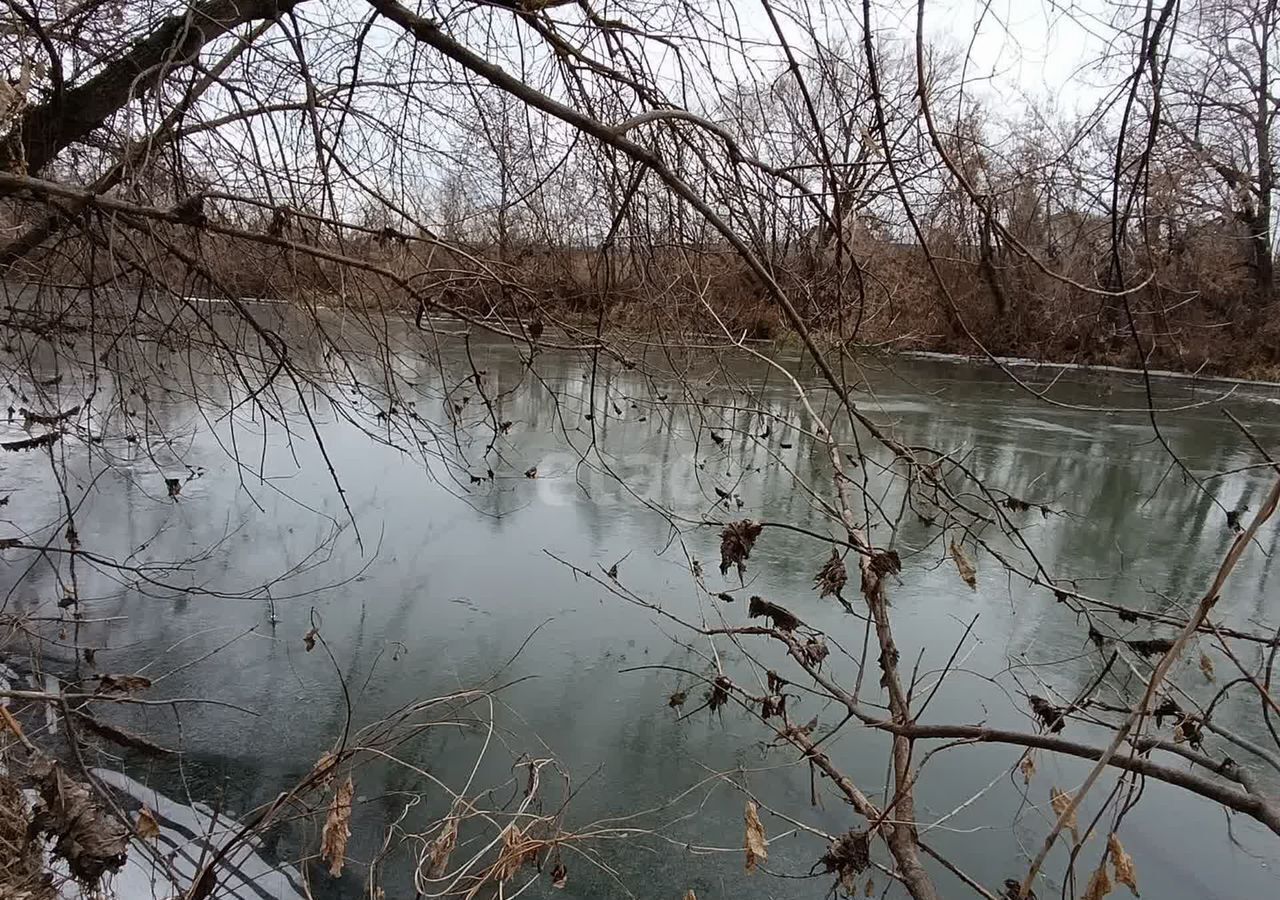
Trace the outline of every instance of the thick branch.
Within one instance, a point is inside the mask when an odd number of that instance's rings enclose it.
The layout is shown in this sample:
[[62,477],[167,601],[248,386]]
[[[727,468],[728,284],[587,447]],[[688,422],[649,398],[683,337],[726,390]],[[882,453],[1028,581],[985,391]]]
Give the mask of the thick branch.
[[246,23],[273,18],[288,12],[304,0],[207,0],[167,19],[83,84],[61,92],[45,103],[28,108],[0,145],[0,171],[40,172],[66,147],[84,138],[132,100],[139,87],[137,79],[163,63],[186,65],[205,45]]

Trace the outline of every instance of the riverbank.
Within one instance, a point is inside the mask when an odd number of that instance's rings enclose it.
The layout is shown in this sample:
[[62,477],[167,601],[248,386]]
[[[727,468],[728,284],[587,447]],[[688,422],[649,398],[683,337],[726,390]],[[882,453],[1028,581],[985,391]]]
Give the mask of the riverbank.
[[937,352],[931,351],[901,351],[896,354],[910,359],[933,360],[960,364],[1023,369],[1108,373],[1141,377],[1145,375],[1154,378],[1280,389],[1280,369],[1275,369],[1276,375],[1270,379],[1258,379],[1208,374],[1201,372],[1183,372],[1161,369],[1146,369],[1109,365],[1042,361],[1017,357],[988,357],[981,355]]
[[[1005,320],[995,319],[987,297],[970,292],[949,315],[945,303],[922,284],[909,291],[839,295],[799,310],[819,345],[922,358],[950,359],[1009,367],[1050,368],[1140,374],[1144,360],[1149,374],[1212,381],[1280,384],[1280,318],[1243,302],[1182,304],[1170,311],[1152,311],[1140,297],[1133,300],[1141,345],[1100,308],[1089,315],[1066,315],[1067,309],[1027,303]],[[468,322],[531,338],[539,328],[594,341],[599,334],[614,340],[657,340],[676,345],[698,336],[712,346],[726,344],[723,329],[750,343],[799,346],[801,341],[777,310],[742,273],[712,277],[700,296],[677,284],[662,290],[624,280],[603,293],[585,276],[565,279],[537,270],[523,272],[520,286],[494,294],[484,282],[474,282],[466,289],[437,285],[408,293],[401,282],[378,292],[358,284],[340,294],[313,277],[280,278],[275,266],[260,260],[211,284],[195,284],[186,299],[204,303],[292,304],[305,309],[384,314]],[[9,279],[4,286],[9,309],[31,310],[33,298],[52,292],[73,299],[89,291],[65,280],[36,281]],[[56,318],[65,324],[69,305],[63,303]]]

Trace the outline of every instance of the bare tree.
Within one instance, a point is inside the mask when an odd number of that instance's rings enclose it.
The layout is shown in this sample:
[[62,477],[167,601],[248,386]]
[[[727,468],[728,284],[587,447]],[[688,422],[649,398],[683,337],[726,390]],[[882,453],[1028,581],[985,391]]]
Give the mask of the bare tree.
[[[313,448],[343,512],[329,524],[368,541],[326,439],[326,415],[410,459],[468,503],[472,489],[540,475],[503,457],[505,396],[538,388],[553,400],[553,433],[586,470],[659,517],[685,556],[696,603],[689,612],[629,586],[627,570],[561,559],[575,576],[673,626],[690,662],[673,665],[672,708],[739,706],[786,759],[824,782],[851,812],[834,833],[752,796],[745,803],[746,870],[768,859],[767,821],[786,821],[817,841],[813,866],[849,895],[873,865],[910,896],[1031,897],[1060,864],[1064,896],[1089,853],[1088,900],[1137,877],[1121,838],[1145,782],[1158,782],[1280,834],[1280,809],[1260,772],[1280,770],[1273,692],[1274,622],[1230,626],[1217,615],[1227,584],[1280,505],[1280,479],[1248,509],[1226,509],[1168,439],[1151,362],[1183,305],[1159,222],[1211,196],[1178,166],[1203,159],[1228,189],[1218,200],[1247,227],[1261,302],[1272,297],[1273,3],[1199,3],[1185,33],[1169,4],[1115,7],[1107,63],[1119,75],[1099,108],[1070,123],[974,104],[963,59],[928,42],[925,0],[912,4],[899,40],[885,35],[879,4],[765,4],[753,36],[732,3],[396,2],[59,3],[10,1],[2,43],[17,63],[1,109],[2,263],[14,282],[5,323],[7,375],[25,392],[4,451],[47,459],[52,514],[0,542],[61,589],[34,617],[3,610],[5,627],[36,645],[70,649],[71,669],[59,690],[4,690],[0,695],[124,745],[149,741],[105,720],[108,704],[163,705],[146,677],[90,673],[80,583],[90,570],[137,581],[145,591],[274,604],[279,588],[317,566],[331,537],[268,583],[237,588],[179,583],[188,560],[123,556],[83,544],[77,525],[95,480],[68,477],[126,453],[176,500],[199,472],[174,449],[172,414],[151,390],[186,392],[207,423],[242,415]],[[909,440],[861,392],[859,341],[931,347],[984,355],[1019,392],[1064,406],[997,355],[1039,341],[1093,360],[1092,345],[1142,367],[1147,422],[1202,518],[1220,510],[1231,536],[1217,568],[1183,606],[1092,593],[1040,554],[1033,523],[1065,512],[1028,485],[994,483],[965,450]],[[952,719],[933,702],[971,645],[969,626],[955,646],[904,659],[890,598],[906,568],[948,566],[966,587],[979,590],[979,563],[1006,584],[1054,598],[1077,622],[1084,652],[1063,663],[1002,665],[984,677],[1016,712],[1016,725]],[[537,757],[497,812],[474,783],[444,789],[449,809],[413,832],[383,821],[384,852],[367,868],[371,895],[394,849],[419,892],[463,896],[546,874],[563,883],[562,849],[629,833],[611,824],[569,829],[560,801],[537,807],[551,758]],[[445,726],[492,736],[494,681],[363,723],[334,660],[346,707],[334,751],[206,858],[184,896],[214,897],[227,856],[286,815],[322,820],[320,853],[336,878],[345,862],[356,764],[384,759],[431,780],[397,753],[411,738]],[[978,745],[997,747],[1005,774],[1029,786],[1044,756],[1084,761],[1086,775],[1072,791],[1049,788],[1042,844],[1001,884],[984,884],[930,839],[927,767]],[[651,401],[704,450],[703,436],[740,473],[761,453],[818,523],[742,513],[742,494],[719,486],[697,511],[645,493],[605,447],[607,423],[625,420],[618,380],[674,383]],[[838,603],[849,628],[815,628],[797,603],[744,595],[753,552],[785,533],[812,543],[814,602]],[[885,779],[860,784],[832,744],[854,726],[880,738]],[[500,340],[519,362],[520,384],[498,384],[471,352],[480,335]],[[1235,669],[1229,686],[1195,691],[1182,664],[1210,648]],[[584,370],[568,389],[543,376],[551,354],[575,354]],[[1266,721],[1271,744],[1223,725],[1226,704]],[[721,585],[696,561],[691,541],[707,533],[719,538]],[[821,730],[795,712],[801,694],[837,709],[839,721]],[[43,763],[49,754],[6,717],[6,749]],[[1078,661],[1089,673],[1077,689],[1055,691],[1048,671]],[[451,864],[461,824],[486,834],[466,863]],[[1261,438],[1234,422],[1259,471],[1277,468]],[[261,467],[232,440],[227,464],[266,483]],[[802,351],[801,362],[751,341],[780,332]],[[104,872],[123,859],[123,831],[94,863]],[[318,620],[302,637],[306,652],[331,650]],[[217,372],[214,388],[179,376],[182,364]],[[781,409],[763,389],[780,378],[795,404]],[[713,404],[704,393],[718,379],[734,399]],[[740,379],[724,359],[749,362],[755,377]]]
[[1257,303],[1269,304],[1275,297],[1274,261],[1275,123],[1280,107],[1280,79],[1277,75],[1277,29],[1280,25],[1280,11],[1272,0],[1207,0],[1195,3],[1184,15],[1183,40],[1186,46],[1172,57],[1168,77],[1170,129],[1191,153],[1189,163],[1209,169],[1220,179],[1217,189],[1191,195],[1193,213],[1216,215],[1216,226],[1228,229],[1238,226],[1247,247],[1255,279]]

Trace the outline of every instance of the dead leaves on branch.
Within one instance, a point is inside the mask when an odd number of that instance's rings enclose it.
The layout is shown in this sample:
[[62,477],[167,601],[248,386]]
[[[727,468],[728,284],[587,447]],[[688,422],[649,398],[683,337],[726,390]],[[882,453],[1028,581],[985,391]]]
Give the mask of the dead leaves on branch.
[[886,577],[901,572],[901,559],[896,550],[873,550],[862,569],[861,589],[864,596],[871,596],[878,588],[882,580]]
[[721,532],[721,555],[720,570],[722,575],[726,575],[731,566],[736,566],[741,581],[745,573],[746,563],[762,530],[762,525],[750,519],[746,519],[728,523]]
[[332,782],[335,774],[338,758],[332,751],[325,751],[318,759],[308,776],[308,780],[315,780],[316,786],[322,791],[327,791]]
[[1000,506],[1011,512],[1018,513],[1026,512],[1035,509],[1039,510],[1043,518],[1054,512],[1050,507],[1021,499],[1009,494],[1006,498],[1000,501]]
[[122,823],[99,807],[88,787],[68,776],[58,763],[45,760],[32,769],[38,785],[40,800],[29,829],[32,836],[47,836],[54,839],[53,855],[66,861],[72,875],[84,886],[94,890],[104,874],[117,871],[124,865],[130,832]]
[[1212,658],[1207,655],[1207,653],[1201,652],[1199,659],[1199,667],[1206,679],[1211,682],[1214,681],[1215,670]]
[[857,893],[857,877],[870,866],[869,840],[867,833],[850,830],[832,842],[819,861],[824,867],[824,872],[836,874],[841,889],[851,897]]
[[1050,801],[1055,814],[1061,819],[1066,816],[1062,825],[1070,830],[1075,843],[1079,844],[1078,827],[1076,812],[1072,807],[1073,798],[1070,793],[1060,790],[1055,786],[1050,789]]
[[330,804],[322,833],[320,854],[322,859],[328,862],[331,876],[340,878],[345,860],[347,842],[350,835],[350,822],[354,789],[352,780],[349,775],[338,787]]
[[1152,713],[1158,727],[1163,727],[1163,722],[1166,717],[1182,718],[1185,714],[1177,701],[1170,697],[1166,696],[1153,708]]
[[[45,880],[46,868],[42,842],[28,838],[30,810],[22,789],[16,781],[4,774],[0,774],[0,896],[20,898],[24,900],[58,900],[62,895]],[[6,709],[0,705],[0,718]]]
[[800,626],[800,621],[795,615],[785,608],[757,596],[751,596],[749,603],[748,614],[750,618],[768,618],[773,626],[781,631],[791,632]]
[[160,837],[160,829],[157,821],[152,811],[148,807],[144,806],[139,811],[135,824],[135,828],[139,836],[144,839],[151,840]]
[[815,668],[819,667],[829,654],[829,649],[823,640],[819,637],[809,639],[801,649],[801,653],[806,664]]
[[1042,697],[1032,695],[1027,699],[1032,710],[1046,730],[1055,734],[1060,733],[1065,727],[1065,710],[1050,703]]
[[1175,640],[1166,638],[1156,638],[1154,639],[1128,640],[1123,642],[1133,651],[1145,659],[1157,654],[1163,655],[1173,648]]
[[502,847],[494,869],[494,877],[500,882],[508,881],[521,869],[526,862],[534,858],[542,843],[535,840],[527,839],[524,831],[514,824],[509,824],[502,833]]
[[756,804],[748,799],[745,806],[744,818],[745,824],[745,872],[750,875],[754,873],[758,864],[767,861],[768,856],[766,836],[763,826],[759,818]]
[[956,566],[957,571],[962,580],[973,590],[977,588],[976,580],[977,572],[976,567],[962,546],[952,539],[949,548],[949,552]]
[[761,715],[762,719],[768,719],[775,716],[785,717],[786,713],[786,694],[771,694],[764,697],[761,702]]
[[814,577],[814,586],[819,592],[819,598],[825,598],[833,595],[840,599],[842,591],[847,583],[848,578],[845,565],[837,549],[833,548],[830,557]]
[[708,691],[706,705],[713,713],[728,703],[732,686],[732,682],[726,676],[720,675],[714,679],[711,687]]
[[1092,874],[1082,900],[1102,900],[1112,891],[1112,885],[1104,862]]
[[103,674],[98,676],[99,684],[98,693],[128,694],[148,689],[152,686],[151,680],[143,676],[128,674]]
[[[1135,897],[1139,896],[1136,869],[1132,858],[1125,850],[1116,833],[1112,832],[1108,835],[1106,853],[1098,867],[1091,874],[1082,900],[1102,900],[1111,893],[1115,884],[1125,884]],[[1053,786],[1050,791],[1050,804],[1059,818],[1066,817],[1063,822],[1064,827],[1069,828],[1076,845],[1080,843],[1076,813],[1071,807],[1073,796]],[[1018,883],[1010,879],[1006,884],[1009,889],[1007,897],[1019,897]],[[1114,884],[1106,866],[1109,858],[1114,876]]]
[[428,862],[426,876],[430,879],[437,879],[442,877],[448,869],[450,857],[457,845],[457,819],[451,815],[446,821],[439,834],[430,844],[428,850]]
[[1005,879],[1004,884],[1005,891],[1001,896],[1000,900],[1037,900],[1037,896],[1034,892],[1029,890],[1024,896],[1021,889],[1021,882],[1015,879]]
[[883,578],[900,572],[902,568],[900,556],[896,550],[889,549],[873,550],[868,563],[869,567],[878,577]]
[[1108,838],[1108,852],[1114,868],[1115,881],[1128,887],[1134,896],[1139,896],[1136,871],[1132,858],[1124,849],[1116,833],[1112,832]]
[[1203,738],[1202,721],[1195,715],[1187,714],[1178,722],[1173,731],[1173,738],[1175,743],[1182,743],[1186,742],[1198,749],[1203,746]]
[[1009,494],[1005,499],[999,503],[1006,509],[1013,512],[1025,512],[1031,509],[1032,505],[1026,501]]

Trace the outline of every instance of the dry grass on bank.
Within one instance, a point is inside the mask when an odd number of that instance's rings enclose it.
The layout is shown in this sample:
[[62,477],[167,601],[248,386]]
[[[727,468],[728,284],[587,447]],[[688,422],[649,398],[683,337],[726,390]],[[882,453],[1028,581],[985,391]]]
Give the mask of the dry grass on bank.
[[[837,278],[833,259],[791,254],[770,263],[808,326],[826,337],[864,346],[972,354],[982,352],[1056,362],[1134,367],[1142,363],[1131,331],[1130,316],[1152,368],[1252,378],[1280,377],[1280,322],[1275,305],[1257,302],[1248,266],[1235,251],[1215,245],[1193,246],[1154,260],[1157,276],[1125,302],[1071,285],[1099,284],[1106,272],[1094,256],[1082,252],[1054,257],[1064,278],[1052,277],[1028,260],[1008,253],[987,268],[956,247],[934,246],[936,273],[919,248],[863,239],[853,249],[859,265]],[[707,306],[736,334],[757,340],[787,339],[789,327],[741,260],[728,249],[646,248],[643,252],[616,248],[606,258],[593,251],[520,247],[456,249],[392,234],[322,243],[333,259],[320,259],[290,249],[172,227],[157,240],[114,248],[112,273],[88,261],[107,256],[89,253],[79,240],[66,240],[24,263],[15,275],[23,280],[82,283],[112,275],[205,296],[265,297],[416,313],[420,299],[480,317],[543,318],[594,326],[604,308],[609,329],[629,331],[715,331]],[[315,235],[283,235],[315,244]],[[1134,260],[1145,270],[1152,261]]]

